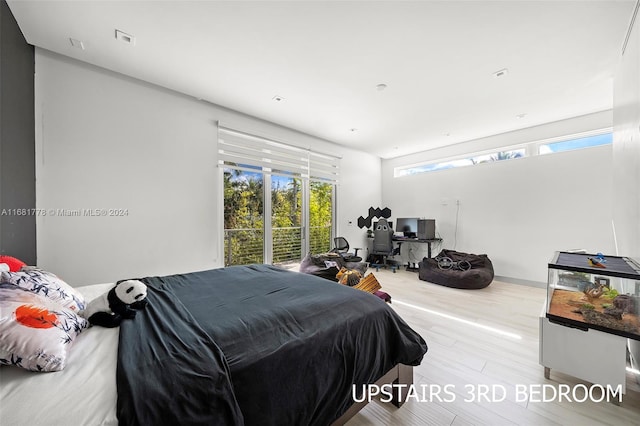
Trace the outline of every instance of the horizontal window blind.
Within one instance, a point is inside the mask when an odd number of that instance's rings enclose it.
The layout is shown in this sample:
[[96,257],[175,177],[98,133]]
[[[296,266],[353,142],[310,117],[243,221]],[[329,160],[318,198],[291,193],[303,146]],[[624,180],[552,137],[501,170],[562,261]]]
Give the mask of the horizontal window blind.
[[219,164],[225,166],[250,171],[260,170],[265,173],[284,175],[290,175],[333,183],[338,183],[339,175],[339,162],[340,158],[266,138],[223,126],[219,124],[218,129],[218,142]]
[[309,169],[310,177],[313,179],[338,183],[339,173],[339,159],[335,157],[327,156],[326,155],[310,151],[309,154]]

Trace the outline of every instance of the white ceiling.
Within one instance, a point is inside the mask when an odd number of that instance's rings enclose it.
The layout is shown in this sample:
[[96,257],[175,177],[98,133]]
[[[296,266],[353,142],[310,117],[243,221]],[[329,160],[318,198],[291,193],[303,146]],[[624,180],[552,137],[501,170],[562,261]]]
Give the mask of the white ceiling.
[[[28,43],[342,144],[389,158],[612,108],[612,83],[635,0],[583,1],[142,1],[57,1],[7,0]],[[115,39],[116,28],[136,37],[134,47]],[[71,46],[70,37],[83,42],[84,50]],[[507,76],[496,79],[492,73],[507,68]],[[382,83],[388,87],[381,91],[375,87]],[[285,98],[279,102],[273,100],[275,95]]]

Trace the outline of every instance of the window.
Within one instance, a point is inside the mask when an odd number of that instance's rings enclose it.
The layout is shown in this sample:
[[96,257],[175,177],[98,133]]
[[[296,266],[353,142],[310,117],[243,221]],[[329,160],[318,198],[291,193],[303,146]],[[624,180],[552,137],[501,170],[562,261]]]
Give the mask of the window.
[[427,172],[431,172],[486,163],[522,158],[528,155],[540,155],[561,152],[611,144],[613,139],[612,128],[593,131],[529,143],[514,147],[503,148],[502,150],[488,153],[474,153],[458,157],[435,160],[423,163],[406,166],[402,166],[394,168],[394,177],[400,177]]
[[224,168],[224,235],[225,265],[263,263],[264,259],[264,177],[262,173],[245,171],[240,168]]
[[427,172],[475,165],[477,164],[493,162],[523,157],[525,156],[525,148],[518,148],[509,150],[475,155],[463,158],[454,159],[446,161],[438,161],[419,165],[404,167],[399,167],[395,169],[394,177],[398,177]]
[[314,253],[330,251],[333,233],[333,218],[335,187],[338,181],[338,166],[339,158],[310,151],[239,131],[219,126],[218,150],[224,177],[224,234],[225,266],[231,265],[257,263],[279,264],[294,263],[301,260],[304,254],[310,251]]
[[568,139],[560,141],[542,144],[538,146],[538,154],[545,154],[568,151],[609,144],[611,144],[613,140],[613,134],[609,132],[608,133],[600,134],[572,139]]
[[310,181],[309,224],[309,251],[312,253],[325,253],[331,250],[332,246],[333,223],[334,201],[335,200],[334,185],[326,182],[316,181]]

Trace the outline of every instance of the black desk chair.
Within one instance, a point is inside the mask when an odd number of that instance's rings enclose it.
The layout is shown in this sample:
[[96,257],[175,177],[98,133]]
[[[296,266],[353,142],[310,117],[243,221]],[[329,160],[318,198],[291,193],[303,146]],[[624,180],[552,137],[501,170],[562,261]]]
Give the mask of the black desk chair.
[[357,255],[360,248],[354,248],[355,252],[351,253],[348,252],[350,247],[348,241],[343,237],[335,237],[334,240],[334,248],[332,252],[339,254],[345,262],[361,262],[362,258]]
[[380,258],[375,263],[371,263],[371,266],[379,270],[380,267],[390,267],[395,274],[397,268],[397,264],[388,262],[388,257],[397,254],[394,252],[393,239],[393,231],[388,223],[385,219],[380,219],[377,223],[374,230],[374,239],[371,253],[374,258]]

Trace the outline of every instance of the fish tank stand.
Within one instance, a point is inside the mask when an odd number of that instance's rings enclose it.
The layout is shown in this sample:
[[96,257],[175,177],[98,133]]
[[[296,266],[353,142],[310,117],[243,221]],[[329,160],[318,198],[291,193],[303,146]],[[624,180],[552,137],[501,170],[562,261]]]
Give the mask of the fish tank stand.
[[[551,379],[551,370],[556,370],[565,374],[605,387],[609,386],[613,389],[620,389],[622,394],[626,394],[626,357],[627,339],[617,335],[594,330],[584,330],[570,327],[552,322],[542,314],[539,325],[540,329],[539,362],[544,368],[544,379]],[[617,403],[615,397],[612,402]]]
[[627,339],[640,340],[640,263],[631,258],[580,253],[556,252],[548,266],[547,298],[539,319],[539,362],[544,368],[545,379],[549,379],[552,369],[601,386],[620,390],[626,394],[626,369]]

